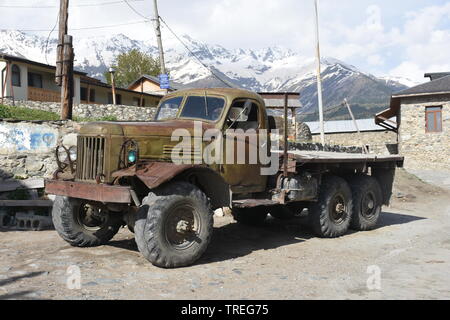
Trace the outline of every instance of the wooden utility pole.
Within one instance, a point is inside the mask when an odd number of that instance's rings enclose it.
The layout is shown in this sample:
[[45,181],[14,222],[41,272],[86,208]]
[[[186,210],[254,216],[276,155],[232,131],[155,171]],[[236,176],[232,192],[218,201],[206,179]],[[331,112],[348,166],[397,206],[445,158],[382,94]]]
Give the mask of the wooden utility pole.
[[[154,19],[153,17],[154,23],[155,33],[156,35],[159,52],[159,56],[161,73],[162,75],[166,75],[167,74],[165,65],[164,52],[163,48],[161,32],[160,25],[160,19],[158,9],[157,0],[153,0],[154,8]],[[169,89],[163,89],[165,94],[167,94],[168,90]],[[160,86],[161,88],[161,83]]]
[[61,90],[61,119],[64,120],[72,119],[73,98],[74,94],[73,73],[73,67],[74,55],[72,42],[74,41],[71,36],[67,35],[68,29],[68,14],[69,0],[60,0],[59,27],[59,38],[57,50],[56,69],[56,76],[55,80],[57,85],[62,87]]
[[154,25],[157,41],[159,51],[159,55],[161,71],[162,74],[166,74],[165,62],[164,57],[164,52],[162,43],[162,39],[160,25],[159,13],[158,11],[157,0],[153,0],[154,8]]
[[74,56],[72,42],[72,36],[66,35],[64,37],[63,59],[62,78],[61,101],[61,119],[64,120],[72,119],[72,111],[74,91],[73,78],[73,62]]
[[115,70],[112,68],[110,68],[111,79],[112,91],[112,102],[115,106],[117,102],[116,99],[115,81]]
[[60,0],[59,24],[59,32],[57,49],[56,66],[56,76],[55,81],[58,86],[62,86],[62,76],[63,54],[63,47],[64,37],[68,31],[68,10],[69,0]]

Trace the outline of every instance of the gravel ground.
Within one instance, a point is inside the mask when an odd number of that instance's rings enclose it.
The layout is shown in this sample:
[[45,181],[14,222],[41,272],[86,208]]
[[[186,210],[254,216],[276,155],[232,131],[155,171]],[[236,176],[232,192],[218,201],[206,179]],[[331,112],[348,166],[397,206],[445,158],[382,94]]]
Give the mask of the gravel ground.
[[[378,229],[368,232],[351,233],[339,239],[319,239],[310,234],[304,216],[288,223],[270,219],[261,227],[247,227],[237,224],[228,216],[215,218],[215,236],[205,256],[195,265],[187,268],[167,270],[154,267],[145,260],[137,250],[132,233],[123,228],[108,245],[95,248],[73,248],[59,238],[55,231],[31,232],[0,230],[0,299],[427,299],[450,299],[450,192],[427,184],[400,170],[395,188],[393,204],[385,208]],[[81,289],[69,289],[71,281],[80,270]]]

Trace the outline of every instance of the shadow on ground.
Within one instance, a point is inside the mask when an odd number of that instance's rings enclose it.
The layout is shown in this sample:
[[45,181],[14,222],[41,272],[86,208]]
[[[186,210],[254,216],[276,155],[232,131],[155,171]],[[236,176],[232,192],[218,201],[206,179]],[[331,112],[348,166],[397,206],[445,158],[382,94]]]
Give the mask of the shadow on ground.
[[[6,279],[0,280],[0,287],[5,286],[20,280],[39,276],[45,273],[46,272],[41,271],[39,272],[32,272],[24,274],[25,275],[14,276]],[[27,290],[29,291],[23,291],[1,295],[0,296],[0,300],[17,299],[30,299],[28,295],[32,294],[35,292]]]
[[[198,264],[204,264],[214,262],[224,261],[241,257],[248,255],[254,251],[274,249],[281,247],[303,242],[315,237],[308,226],[307,215],[302,216],[289,221],[283,221],[274,219],[269,217],[264,224],[257,226],[247,226],[236,223],[230,223],[221,227],[215,227],[212,241],[203,257],[199,260]],[[381,229],[389,226],[405,224],[420,220],[424,220],[425,218],[410,215],[387,212],[383,212],[380,219],[378,229]],[[120,248],[134,251],[138,251],[137,246],[133,238],[128,240],[123,240],[111,241],[108,245]],[[351,230],[348,234],[355,234]]]

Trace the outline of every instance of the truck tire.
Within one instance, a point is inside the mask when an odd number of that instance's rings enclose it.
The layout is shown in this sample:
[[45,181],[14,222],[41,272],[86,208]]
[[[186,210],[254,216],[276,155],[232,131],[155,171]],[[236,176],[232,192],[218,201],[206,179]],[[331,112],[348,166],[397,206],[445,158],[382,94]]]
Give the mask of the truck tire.
[[52,211],[52,218],[55,229],[60,236],[72,246],[83,247],[91,247],[105,244],[113,238],[123,224],[122,217],[118,214],[110,214],[88,204],[83,200],[71,198],[63,196],[56,196]]
[[147,260],[156,266],[164,268],[171,268],[189,266],[198,260],[205,251],[211,239],[213,228],[213,214],[207,197],[200,189],[193,185],[185,182],[174,182],[150,193],[148,197],[144,198],[136,217],[135,230],[135,239],[139,250]]
[[334,176],[327,176],[323,178],[320,189],[318,201],[310,206],[309,211],[309,221],[313,230],[319,237],[326,238],[335,238],[345,235],[348,230],[350,224],[352,211],[352,193],[350,187],[344,179]]
[[266,208],[264,207],[256,207],[252,208],[232,208],[232,214],[234,219],[239,223],[246,225],[252,226],[256,225],[260,225],[264,222],[266,218],[268,213]]
[[370,176],[364,175],[360,175],[351,178],[349,182],[352,190],[353,200],[353,212],[350,227],[352,230],[363,231],[373,230],[376,226],[379,219],[382,208],[382,190],[377,180]]

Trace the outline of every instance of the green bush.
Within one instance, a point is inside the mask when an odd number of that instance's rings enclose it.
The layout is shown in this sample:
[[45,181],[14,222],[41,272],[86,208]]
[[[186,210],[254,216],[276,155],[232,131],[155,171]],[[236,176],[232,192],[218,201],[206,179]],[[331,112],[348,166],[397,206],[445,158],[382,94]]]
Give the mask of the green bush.
[[34,109],[25,108],[25,107],[10,106],[0,105],[0,119],[4,119],[27,120],[41,120],[45,121],[54,120],[59,120],[60,116],[53,112],[46,111]]

